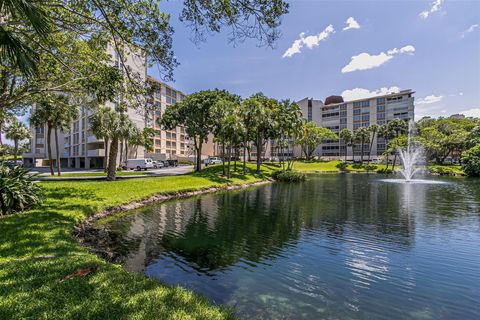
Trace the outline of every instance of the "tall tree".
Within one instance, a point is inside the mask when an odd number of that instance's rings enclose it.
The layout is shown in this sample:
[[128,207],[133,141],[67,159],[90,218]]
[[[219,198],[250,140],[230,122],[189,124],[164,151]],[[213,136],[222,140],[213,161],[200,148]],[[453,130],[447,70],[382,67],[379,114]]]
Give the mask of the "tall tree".
[[72,103],[71,99],[65,95],[47,94],[37,103],[30,120],[33,125],[38,126],[47,126],[47,134],[45,139],[46,141],[51,175],[54,175],[51,141],[53,132],[56,152],[56,163],[58,175],[61,175],[61,150],[58,137],[58,133],[69,129],[71,122],[78,117],[78,105]]
[[[348,146],[351,146],[353,149],[353,139],[354,137],[352,133],[348,128],[343,128],[339,133],[339,138],[342,139],[345,144],[345,156],[344,160],[347,161]],[[353,151],[352,149],[352,153],[353,155]]]
[[24,140],[28,139],[31,137],[31,133],[29,129],[23,123],[18,121],[13,121],[7,128],[5,132],[6,134],[6,138],[12,140],[14,143],[14,147],[13,151],[14,155],[14,161],[16,162],[17,160],[19,145],[20,142]]
[[295,136],[296,137],[300,135],[303,122],[302,114],[299,107],[295,102],[285,99],[278,104],[278,109],[274,114],[274,121],[275,125],[274,134],[270,137],[274,139],[281,154],[280,160],[283,168],[285,171],[285,150],[290,155],[287,160],[288,164],[286,169],[290,170],[293,169],[294,160],[293,153]]
[[371,157],[372,147],[379,129],[379,125],[375,124],[372,124],[367,128],[371,135],[370,137],[370,141],[368,159],[368,163],[370,163]]
[[316,148],[322,143],[328,140],[333,140],[337,139],[337,135],[329,129],[318,126],[315,122],[305,122],[302,127],[299,135],[296,139],[296,143],[300,145],[305,156],[307,160],[310,160]]
[[369,130],[365,127],[359,127],[354,133],[354,138],[356,142],[361,144],[361,162],[363,165],[364,159],[364,145],[370,141],[370,135]]
[[216,89],[212,90],[200,91],[187,96],[184,100],[173,105],[168,106],[160,119],[159,124],[166,130],[172,130],[178,126],[183,126],[187,134],[193,141],[196,154],[196,171],[201,171],[201,166],[202,146],[207,140],[209,134],[215,130],[216,123],[215,116],[212,112],[217,102],[223,99],[228,100],[234,99],[234,97],[226,91]]

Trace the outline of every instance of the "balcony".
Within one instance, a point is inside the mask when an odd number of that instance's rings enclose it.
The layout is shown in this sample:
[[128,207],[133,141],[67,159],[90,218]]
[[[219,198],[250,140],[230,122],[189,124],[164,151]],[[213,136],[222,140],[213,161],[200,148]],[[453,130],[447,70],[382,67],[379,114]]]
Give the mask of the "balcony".
[[94,143],[98,142],[103,141],[103,139],[99,139],[95,136],[93,135],[91,135],[87,137],[87,143]]
[[105,149],[94,149],[92,150],[87,150],[87,156],[92,157],[104,157],[105,155]]

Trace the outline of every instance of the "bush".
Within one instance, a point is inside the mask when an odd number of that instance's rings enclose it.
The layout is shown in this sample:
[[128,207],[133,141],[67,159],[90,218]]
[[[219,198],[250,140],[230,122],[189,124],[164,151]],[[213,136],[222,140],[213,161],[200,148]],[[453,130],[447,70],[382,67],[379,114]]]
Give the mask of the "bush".
[[382,168],[384,169],[380,169],[376,171],[379,174],[392,174],[392,170],[390,169],[386,169]]
[[336,167],[341,171],[347,171],[348,163],[344,162],[341,162],[337,164]]
[[444,167],[432,167],[430,170],[431,173],[442,175],[454,175],[454,170],[450,168]]
[[378,168],[378,166],[371,164],[367,165],[364,168],[365,170],[369,172],[374,171]]
[[41,202],[41,189],[32,179],[27,170],[19,166],[8,166],[0,162],[0,207],[1,215],[12,213],[25,210],[34,206]]
[[298,182],[303,181],[306,179],[306,175],[303,173],[297,171],[287,170],[277,170],[272,173],[272,178],[277,181],[286,182]]
[[462,166],[463,171],[469,176],[476,177],[480,177],[480,144],[477,144],[477,145],[466,151],[463,155],[461,160]]

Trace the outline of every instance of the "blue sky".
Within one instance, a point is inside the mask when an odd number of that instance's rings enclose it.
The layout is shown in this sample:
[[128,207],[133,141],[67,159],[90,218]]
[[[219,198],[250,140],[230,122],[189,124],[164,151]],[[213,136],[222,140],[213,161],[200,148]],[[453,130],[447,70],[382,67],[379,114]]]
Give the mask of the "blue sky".
[[[248,40],[235,46],[228,42],[228,31],[208,37],[206,42],[196,45],[190,39],[190,30],[177,20],[181,5],[180,1],[161,3],[165,12],[173,13],[171,21],[175,29],[174,48],[176,56],[181,64],[175,71],[175,82],[170,84],[189,94],[202,89],[221,88],[245,96],[259,91],[276,98],[289,98],[295,100],[310,97],[324,100],[327,95],[343,94],[350,99],[397,89],[415,89],[417,116],[427,115],[440,116],[461,112],[474,116],[480,116],[480,1],[326,1],[314,0],[308,1],[290,0],[290,13],[283,17],[281,29],[282,35],[275,48],[259,48],[255,40]],[[158,77],[158,68],[149,69],[149,74]]]

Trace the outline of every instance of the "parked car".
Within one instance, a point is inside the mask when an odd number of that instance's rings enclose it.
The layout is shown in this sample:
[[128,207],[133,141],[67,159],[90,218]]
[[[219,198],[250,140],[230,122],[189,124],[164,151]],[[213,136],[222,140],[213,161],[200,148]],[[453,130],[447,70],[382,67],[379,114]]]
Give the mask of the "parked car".
[[168,161],[169,166],[177,167],[178,165],[178,160],[166,160],[167,163]]
[[208,164],[211,165],[221,163],[224,161],[219,157],[210,157],[208,160]]
[[168,161],[166,160],[161,160],[161,161],[164,165],[164,167],[169,167],[170,165]]
[[126,168],[131,170],[135,169],[136,170],[146,170],[150,168],[153,168],[153,160],[150,158],[146,158],[144,159],[127,159]]
[[153,161],[152,164],[153,164],[153,168],[157,169],[162,168],[165,166],[163,162],[164,161]]

